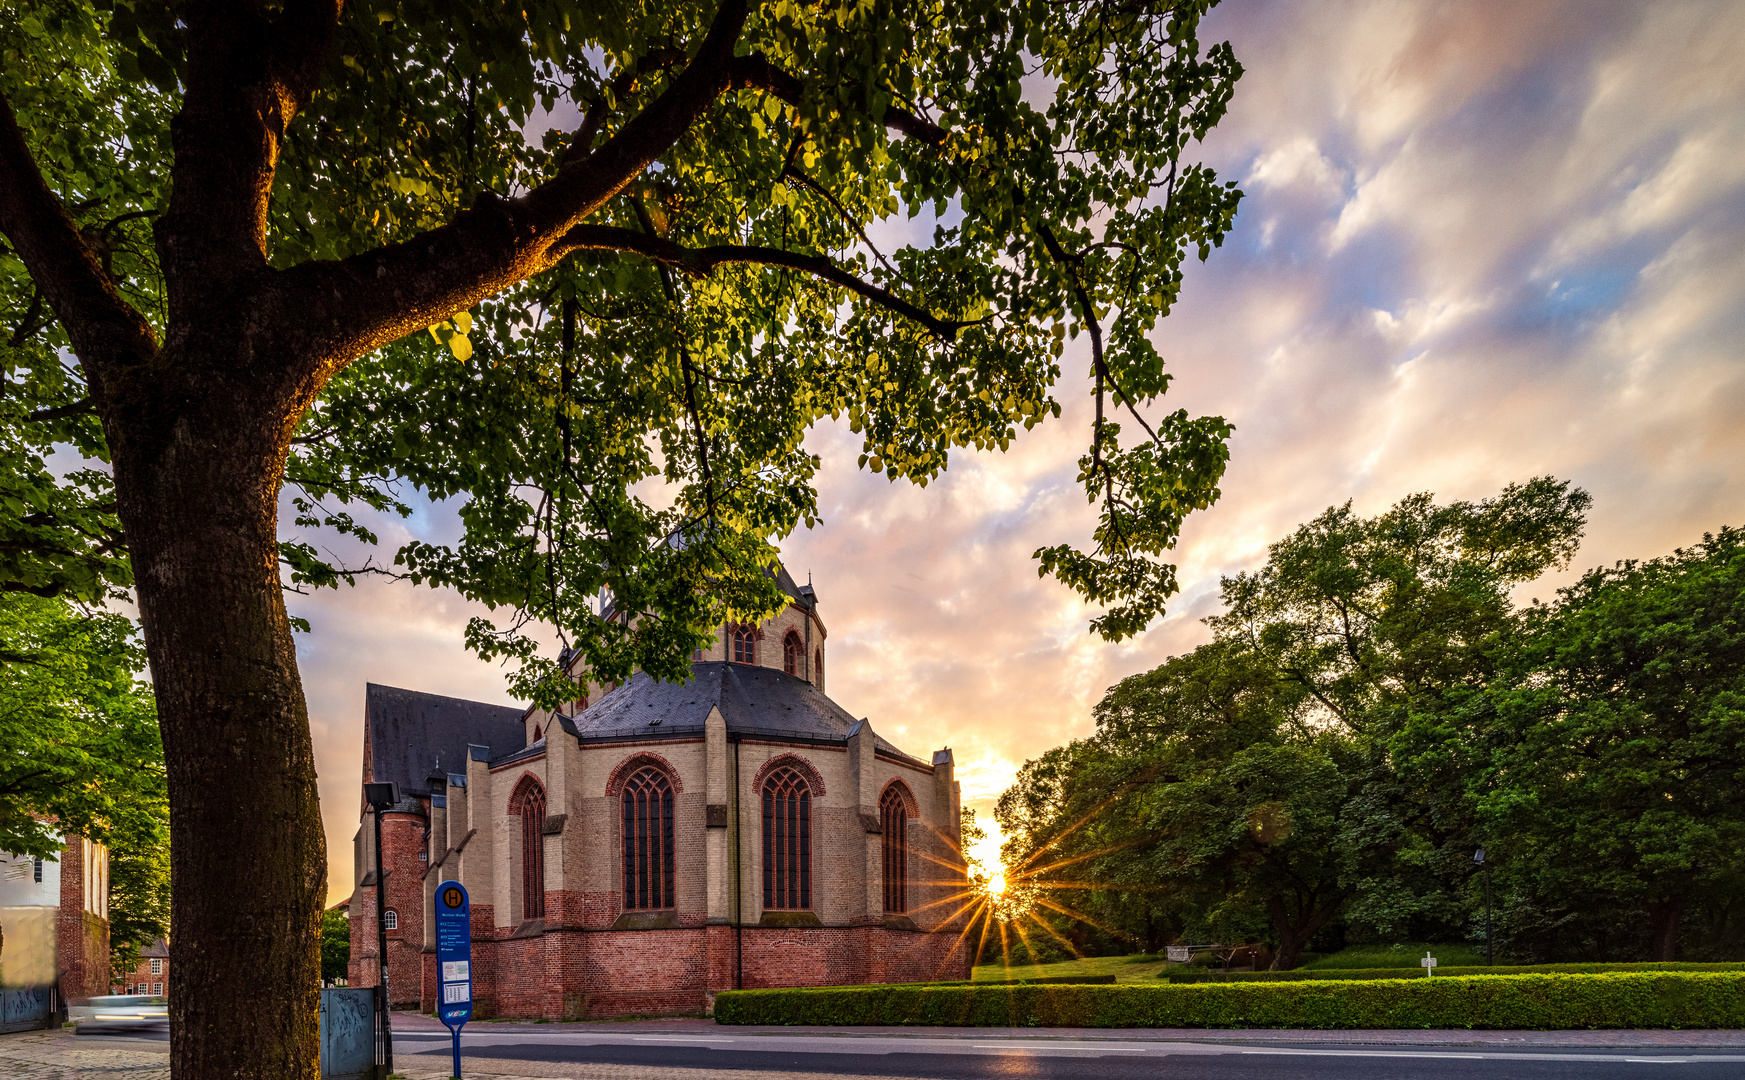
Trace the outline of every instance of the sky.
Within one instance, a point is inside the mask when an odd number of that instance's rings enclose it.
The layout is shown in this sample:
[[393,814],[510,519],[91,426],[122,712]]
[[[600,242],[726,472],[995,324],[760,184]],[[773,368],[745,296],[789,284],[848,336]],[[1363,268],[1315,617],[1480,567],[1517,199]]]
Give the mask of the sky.
[[[837,425],[814,431],[823,523],[781,542],[788,569],[815,582],[828,635],[828,687],[832,698],[911,754],[952,747],[964,799],[984,819],[1025,760],[1092,730],[1091,710],[1108,687],[1210,639],[1200,620],[1218,610],[1219,577],[1262,565],[1268,545],[1334,503],[1375,514],[1412,492],[1475,500],[1539,474],[1571,480],[1595,497],[1576,567],[1525,588],[1545,599],[1580,568],[1664,554],[1721,526],[1745,521],[1745,166],[1745,4],[1623,3],[1227,0],[1202,26],[1202,42],[1230,40],[1246,69],[1228,115],[1199,150],[1202,159],[1246,192],[1233,233],[1205,264],[1190,264],[1180,303],[1154,334],[1176,380],[1157,410],[1223,415],[1236,426],[1220,502],[1190,519],[1174,557],[1183,589],[1165,616],[1140,637],[1112,645],[1087,633],[1094,611],[1036,571],[1030,552],[1048,543],[1086,543],[1094,516],[1074,478],[1091,422],[1084,352],[1067,353],[1060,419],[1021,436],[1006,454],[961,452],[925,491],[856,471],[859,439]],[[329,898],[349,896],[366,681],[507,704],[503,670],[465,652],[461,632],[474,607],[454,595],[393,582],[290,599],[315,630],[299,639],[330,851]],[[384,547],[458,535],[453,509],[435,505],[406,520],[379,521]]]

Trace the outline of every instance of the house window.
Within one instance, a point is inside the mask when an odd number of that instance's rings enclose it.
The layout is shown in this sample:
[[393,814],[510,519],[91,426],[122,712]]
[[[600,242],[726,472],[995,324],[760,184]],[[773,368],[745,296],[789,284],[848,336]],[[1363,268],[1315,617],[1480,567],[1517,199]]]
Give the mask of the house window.
[[36,883],[41,883],[43,879],[43,861],[40,857],[33,860],[33,881]]
[[803,663],[803,647],[797,634],[790,630],[784,638],[783,647],[784,671],[788,674],[798,677],[801,673],[800,669]]
[[882,830],[882,846],[884,910],[891,913],[903,913],[906,909],[907,840],[906,835],[907,813],[902,795],[894,786],[887,789],[880,803],[880,819]]
[[155,958],[150,960],[150,974],[154,976],[158,976],[163,974],[163,960]]
[[157,997],[162,996],[163,990],[163,984],[160,982],[154,982],[152,985],[152,996]]
[[732,658],[734,662],[746,664],[757,664],[756,649],[757,626],[750,624],[736,624],[732,631]]
[[674,845],[674,797],[669,779],[657,768],[645,768],[632,777],[622,791],[624,901],[625,909],[653,909],[674,907],[675,850]]
[[770,776],[763,787],[763,849],[764,909],[806,909],[810,907],[810,791],[804,779],[792,769],[780,769]]
[[[385,909],[383,917],[383,925],[385,930],[398,930],[398,924],[397,911],[393,909]],[[154,960],[154,969],[157,964]],[[155,969],[154,974],[158,973]]]
[[522,817],[522,919],[529,920],[544,917],[543,830],[546,806],[545,794],[541,785],[530,777],[523,780],[518,790],[514,811]]

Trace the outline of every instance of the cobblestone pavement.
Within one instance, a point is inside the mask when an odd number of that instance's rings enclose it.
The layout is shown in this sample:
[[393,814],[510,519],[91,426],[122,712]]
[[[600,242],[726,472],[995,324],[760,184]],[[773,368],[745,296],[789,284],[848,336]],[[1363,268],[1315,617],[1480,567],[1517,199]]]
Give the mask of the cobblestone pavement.
[[26,1032],[0,1035],[0,1076],[10,1080],[169,1080],[168,1043],[148,1040],[104,1039],[76,1039],[70,1026],[59,1030]]

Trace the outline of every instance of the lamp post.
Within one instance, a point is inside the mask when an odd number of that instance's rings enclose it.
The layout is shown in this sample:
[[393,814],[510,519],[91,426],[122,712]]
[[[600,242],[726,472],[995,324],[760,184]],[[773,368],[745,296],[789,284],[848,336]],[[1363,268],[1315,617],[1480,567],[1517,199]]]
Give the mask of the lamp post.
[[1484,849],[1480,848],[1475,851],[1473,858],[1474,863],[1483,870],[1486,908],[1485,929],[1486,955],[1487,965],[1494,965],[1494,957],[1492,939],[1492,912],[1490,867],[1487,863]]
[[375,887],[379,969],[379,978],[376,1013],[378,1042],[380,1049],[382,1077],[393,1073],[392,1047],[389,1002],[389,972],[385,918],[385,877],[382,848],[382,814],[400,800],[396,782],[364,784],[365,801],[372,809],[374,822]]

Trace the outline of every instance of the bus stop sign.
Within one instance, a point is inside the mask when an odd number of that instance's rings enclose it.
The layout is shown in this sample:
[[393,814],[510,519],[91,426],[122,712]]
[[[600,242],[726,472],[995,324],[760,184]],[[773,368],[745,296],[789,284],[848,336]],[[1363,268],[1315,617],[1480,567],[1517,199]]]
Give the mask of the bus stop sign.
[[437,963],[439,976],[438,1018],[451,1030],[453,1042],[453,1077],[461,1077],[459,1038],[461,1026],[471,1019],[473,1012],[471,957],[470,902],[465,888],[457,881],[445,881],[436,888],[434,909]]

